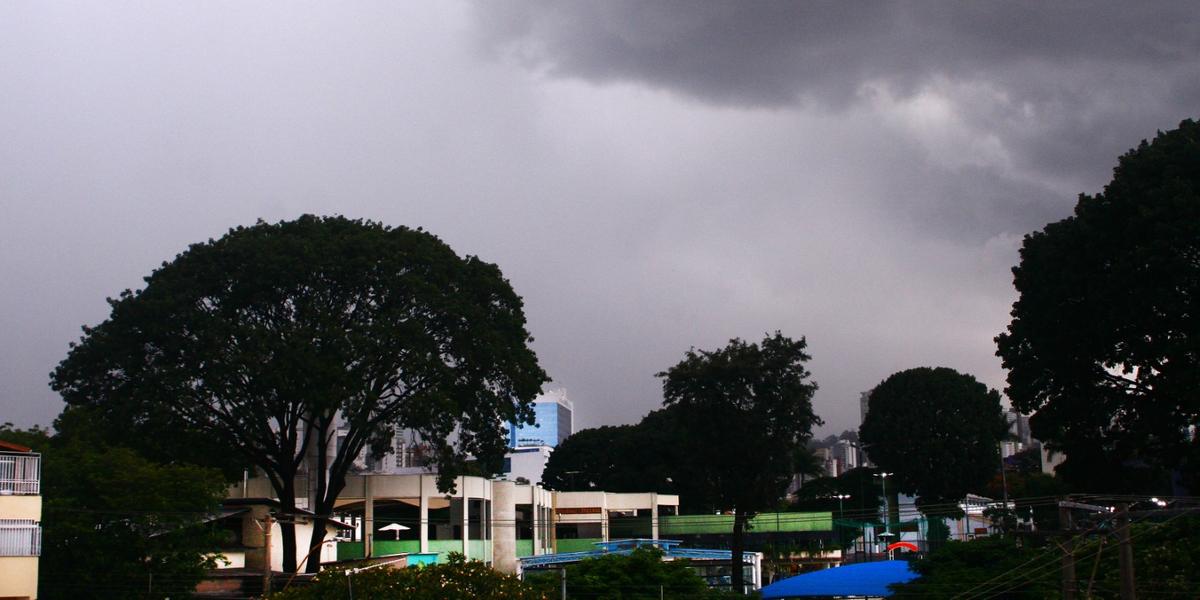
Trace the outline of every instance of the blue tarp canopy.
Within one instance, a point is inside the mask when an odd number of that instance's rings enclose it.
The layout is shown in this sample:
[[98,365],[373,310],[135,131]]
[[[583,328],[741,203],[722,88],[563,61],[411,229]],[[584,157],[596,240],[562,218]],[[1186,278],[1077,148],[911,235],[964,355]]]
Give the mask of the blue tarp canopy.
[[918,577],[918,574],[910,570],[908,561],[894,560],[860,563],[807,573],[776,582],[761,589],[763,600],[788,598],[822,596],[849,596],[886,597],[891,595],[888,584],[907,582]]

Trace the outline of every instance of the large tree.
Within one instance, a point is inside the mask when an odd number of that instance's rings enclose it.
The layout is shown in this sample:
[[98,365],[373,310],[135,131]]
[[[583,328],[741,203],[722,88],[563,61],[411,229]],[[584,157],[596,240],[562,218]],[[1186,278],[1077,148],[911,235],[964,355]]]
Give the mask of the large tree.
[[[221,238],[194,245],[147,277],[145,287],[110,300],[111,316],[100,325],[88,329],[52,375],[52,384],[70,405],[90,407],[91,414],[159,435],[188,431],[201,432],[268,476],[285,512],[295,509],[297,495],[307,494],[318,518],[329,516],[355,457],[364,447],[386,441],[397,422],[435,445],[442,487],[448,487],[467,453],[489,466],[503,455],[505,423],[532,420],[529,403],[546,378],[529,346],[521,302],[497,267],[474,257],[461,258],[438,238],[422,231],[342,218],[302,217],[294,221],[235,228]],[[294,528],[283,525],[284,569],[296,569]],[[317,523],[309,548],[321,543],[325,528]],[[297,475],[308,474],[309,488],[297,490]],[[347,429],[341,444],[333,443],[339,424]]]
[[809,359],[804,338],[795,341],[777,332],[754,344],[733,338],[726,347],[715,351],[689,350],[682,361],[659,375],[663,380],[664,404],[673,408],[682,435],[676,436],[678,482],[716,509],[734,511],[734,525],[731,538],[733,590],[743,589],[742,563],[743,533],[750,517],[762,509],[778,505],[798,467],[809,464],[806,446],[812,427],[822,423],[812,410],[811,400],[817,387],[804,365]]
[[674,478],[676,421],[673,413],[678,413],[676,409],[668,408],[650,412],[638,424],[591,428],[578,431],[559,444],[549,458],[542,475],[542,484],[549,489],[565,491],[604,490],[614,492],[640,492],[679,493]]
[[944,367],[934,368],[922,367],[899,372],[888,377],[870,392],[867,415],[860,429],[860,438],[867,453],[882,470],[894,473],[895,491],[917,495],[918,506],[958,502],[966,493],[981,490],[1000,466],[999,443],[1007,437],[1007,424],[1003,416],[999,392],[989,389],[973,377]]
[[1112,488],[1134,479],[1113,474],[1147,466],[1164,471],[1180,468],[1195,482],[1200,469],[1200,442],[1194,431],[1200,424],[1200,124],[1190,120],[1121,156],[1110,183],[1098,195],[1080,195],[1073,215],[1025,237],[1013,280],[1020,297],[1014,304],[1008,330],[997,337],[998,353],[1008,371],[1007,394],[1016,407],[1031,414],[1032,433],[1054,450],[1067,454],[1059,473],[1077,485]]

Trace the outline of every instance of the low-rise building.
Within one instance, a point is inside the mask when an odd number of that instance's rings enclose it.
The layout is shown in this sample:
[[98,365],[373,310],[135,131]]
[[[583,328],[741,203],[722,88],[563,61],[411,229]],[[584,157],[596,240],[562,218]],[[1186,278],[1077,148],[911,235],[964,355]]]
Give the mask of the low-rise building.
[[40,482],[41,466],[41,456],[29,448],[0,440],[0,598],[37,599],[39,558],[41,550],[41,521],[42,503]]
[[[346,485],[337,502],[336,517],[345,527],[333,554],[322,551],[321,562],[401,554],[433,554],[443,562],[451,552],[460,553],[468,559],[486,562],[503,572],[516,573],[518,558],[593,547],[593,543],[641,535],[645,537],[657,536],[659,516],[678,514],[678,496],[651,493],[553,492],[536,485],[466,476],[457,478],[454,492],[439,492],[435,474],[403,475],[364,474],[348,476]],[[231,489],[230,498],[262,499],[273,495],[265,478],[251,478]],[[246,528],[246,540],[258,540],[257,534]],[[297,534],[297,543],[307,543],[308,536]],[[245,565],[250,568],[251,554],[246,554]]]

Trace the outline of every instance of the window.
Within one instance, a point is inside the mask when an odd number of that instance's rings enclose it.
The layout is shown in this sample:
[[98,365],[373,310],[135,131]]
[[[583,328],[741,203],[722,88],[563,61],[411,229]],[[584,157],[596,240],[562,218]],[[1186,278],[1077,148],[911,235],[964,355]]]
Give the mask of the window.
[[0,495],[40,495],[40,455],[32,453],[0,453]]
[[559,539],[597,539],[602,537],[602,527],[600,522],[559,522],[556,526],[556,537]]
[[0,556],[39,556],[41,547],[41,529],[36,521],[24,519],[0,519]]

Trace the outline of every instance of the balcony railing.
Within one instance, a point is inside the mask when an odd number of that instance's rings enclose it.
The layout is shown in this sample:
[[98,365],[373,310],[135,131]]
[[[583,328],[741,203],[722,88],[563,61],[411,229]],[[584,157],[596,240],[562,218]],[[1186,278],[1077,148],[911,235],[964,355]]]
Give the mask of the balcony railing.
[[40,556],[41,544],[41,528],[36,521],[23,519],[0,519],[0,556],[10,557],[17,556]]
[[0,452],[0,495],[40,495],[40,455],[35,453],[22,453]]

